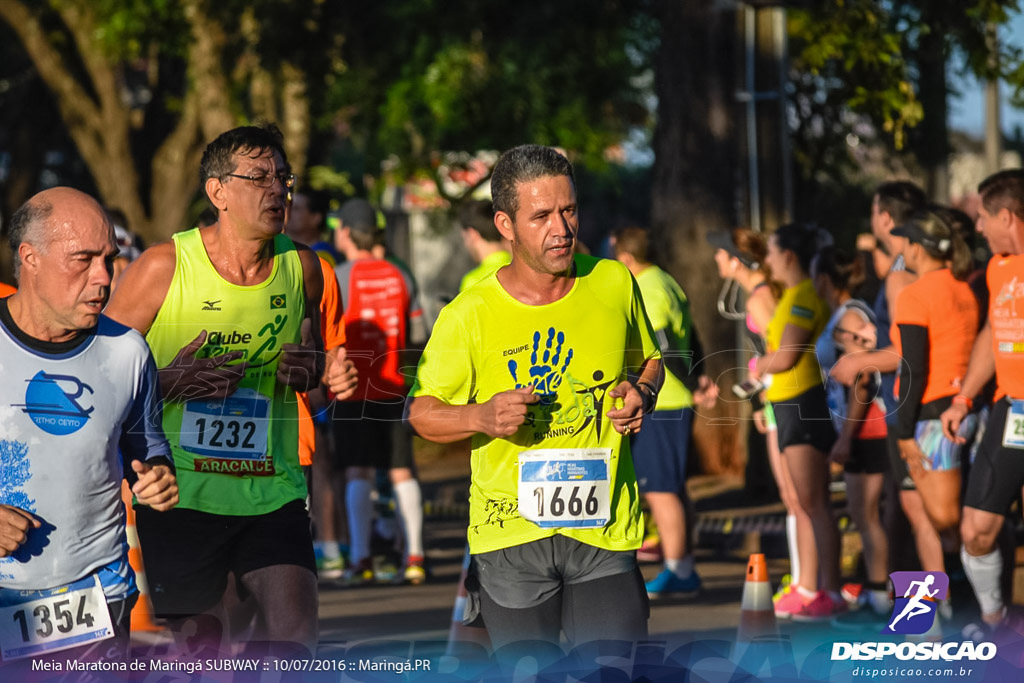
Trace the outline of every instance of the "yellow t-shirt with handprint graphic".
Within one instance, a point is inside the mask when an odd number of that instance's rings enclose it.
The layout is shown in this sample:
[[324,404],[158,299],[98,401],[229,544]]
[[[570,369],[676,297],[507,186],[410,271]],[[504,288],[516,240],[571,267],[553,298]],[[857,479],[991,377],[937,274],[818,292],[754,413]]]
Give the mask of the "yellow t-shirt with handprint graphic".
[[[511,437],[494,439],[480,433],[472,438],[469,543],[474,554],[510,547],[559,534],[608,550],[630,550],[640,547],[643,531],[638,492],[628,440],[615,431],[606,414],[615,407],[607,392],[626,377],[627,370],[637,372],[646,359],[661,357],[634,279],[619,262],[578,255],[575,259],[577,277],[570,292],[557,302],[540,306],[528,306],[511,297],[494,277],[461,294],[442,310],[419,364],[410,397],[431,396],[453,405],[485,402],[497,393],[532,384],[543,399],[530,407],[526,423]],[[517,457],[525,450],[553,448],[609,448],[610,516],[608,523],[601,528],[543,528],[519,515]]]

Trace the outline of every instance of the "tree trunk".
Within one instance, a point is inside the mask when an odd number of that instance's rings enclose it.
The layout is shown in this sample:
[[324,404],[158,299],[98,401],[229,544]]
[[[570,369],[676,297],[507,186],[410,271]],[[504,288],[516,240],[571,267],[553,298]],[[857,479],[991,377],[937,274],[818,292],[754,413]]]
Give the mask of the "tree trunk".
[[286,150],[293,172],[300,175],[305,171],[312,127],[312,120],[306,74],[299,68],[293,64],[285,62],[282,66],[280,74],[281,82],[280,97],[282,118],[280,122],[284,135]]
[[740,404],[732,396],[730,388],[736,380],[736,325],[718,316],[715,303],[722,283],[716,275],[712,249],[706,241],[707,231],[737,226],[736,186],[739,175],[736,150],[738,106],[734,98],[736,63],[736,15],[713,0],[663,0],[662,7],[662,43],[656,62],[655,86],[658,98],[658,120],[653,142],[655,157],[652,197],[652,233],[662,264],[684,287],[708,357],[703,370],[720,385],[722,399],[715,411],[700,411],[694,435],[702,471],[738,473],[742,470]]
[[925,173],[927,194],[934,201],[945,204],[949,199],[948,159],[950,152],[948,129],[948,88],[946,72],[946,37],[940,29],[922,33],[917,50],[917,61],[919,76],[918,89],[924,116],[911,137],[914,152]]

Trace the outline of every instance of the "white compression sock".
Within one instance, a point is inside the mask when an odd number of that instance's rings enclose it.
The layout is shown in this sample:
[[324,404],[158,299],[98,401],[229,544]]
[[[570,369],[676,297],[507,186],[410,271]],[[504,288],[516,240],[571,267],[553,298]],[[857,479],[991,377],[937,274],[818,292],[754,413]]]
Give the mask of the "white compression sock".
[[422,496],[419,482],[415,479],[408,479],[393,485],[393,489],[396,500],[396,508],[401,519],[406,541],[406,552],[407,556],[423,557],[424,552],[422,535],[423,517]]
[[983,615],[1003,612],[1004,604],[1000,584],[1000,578],[1003,564],[1002,557],[998,549],[985,555],[974,557],[962,547],[961,552],[961,558],[964,569],[978,600]]
[[372,485],[370,481],[362,479],[350,479],[346,486],[346,508],[348,517],[351,562],[355,564],[370,556],[370,547],[371,525],[373,512],[372,493]]
[[797,520],[794,514],[787,514],[786,521],[787,539],[789,555],[791,566],[791,585],[799,585],[800,573],[799,556],[797,540]]

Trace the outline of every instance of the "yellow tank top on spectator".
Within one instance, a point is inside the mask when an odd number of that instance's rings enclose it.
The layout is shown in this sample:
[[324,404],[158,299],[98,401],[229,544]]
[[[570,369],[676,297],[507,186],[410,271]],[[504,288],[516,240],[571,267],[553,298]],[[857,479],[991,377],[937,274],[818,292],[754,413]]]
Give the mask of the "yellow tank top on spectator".
[[789,370],[773,373],[771,383],[765,394],[766,399],[775,403],[793,398],[823,383],[821,371],[814,348],[814,342],[824,329],[829,319],[828,305],[818,296],[810,279],[806,279],[797,285],[786,289],[781,298],[766,331],[766,345],[769,353],[779,349],[786,326],[791,324],[809,330],[811,334],[796,364]]

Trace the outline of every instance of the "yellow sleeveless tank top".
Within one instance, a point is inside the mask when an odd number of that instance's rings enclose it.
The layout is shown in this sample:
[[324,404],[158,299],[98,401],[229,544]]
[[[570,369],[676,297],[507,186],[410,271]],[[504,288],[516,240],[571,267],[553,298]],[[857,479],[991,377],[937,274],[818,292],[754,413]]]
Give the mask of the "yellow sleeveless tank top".
[[172,447],[180,493],[179,507],[224,515],[257,515],[274,511],[289,502],[306,497],[306,486],[298,458],[297,402],[295,392],[275,379],[282,344],[300,342],[300,324],[306,313],[302,264],[292,241],[281,234],[274,238],[274,260],[270,276],[258,285],[242,286],[228,282],[214,269],[197,228],[174,235],[176,267],[167,295],[146,337],[158,368],[167,367],[181,350],[205,330],[208,337],[196,356],[205,358],[241,350],[250,367],[233,395],[227,398],[164,402],[163,426]]

